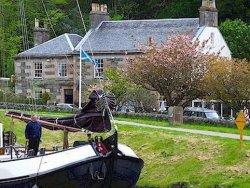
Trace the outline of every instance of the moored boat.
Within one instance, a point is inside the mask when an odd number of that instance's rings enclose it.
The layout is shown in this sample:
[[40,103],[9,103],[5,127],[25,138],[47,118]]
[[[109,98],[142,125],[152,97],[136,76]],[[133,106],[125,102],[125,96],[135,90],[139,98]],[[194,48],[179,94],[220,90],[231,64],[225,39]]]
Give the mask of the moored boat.
[[[0,187],[13,188],[58,187],[77,187],[134,187],[139,178],[143,164],[143,160],[138,157],[130,147],[118,143],[118,135],[116,130],[110,119],[110,113],[109,106],[113,104],[111,97],[106,97],[102,91],[94,91],[90,96],[90,102],[82,109],[81,113],[73,117],[52,119],[53,118],[41,118],[40,122],[43,127],[50,129],[66,130],[74,132],[83,129],[88,132],[89,139],[86,141],[78,141],[74,143],[73,147],[59,151],[49,151],[43,150],[36,156],[29,156],[25,153],[18,152],[11,146],[6,148],[11,154],[0,155]],[[29,121],[29,115],[21,114],[14,112],[8,112],[7,115],[24,121]],[[109,133],[108,137],[104,139],[101,136],[91,137],[91,132],[100,133]]]

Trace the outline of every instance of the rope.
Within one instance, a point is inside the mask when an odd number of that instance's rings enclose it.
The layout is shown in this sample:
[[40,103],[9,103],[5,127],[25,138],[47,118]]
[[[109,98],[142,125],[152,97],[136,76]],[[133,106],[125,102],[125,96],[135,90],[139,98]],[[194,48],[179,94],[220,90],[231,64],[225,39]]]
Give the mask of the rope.
[[[45,12],[46,14],[47,19],[49,22],[49,24],[52,30],[55,37],[57,37],[58,36],[55,31],[54,27],[49,16],[48,11],[44,2],[44,0],[42,0],[42,4]],[[65,54],[61,54],[64,55],[66,59],[69,64],[70,65],[70,62],[68,56]],[[74,68],[70,66],[71,69],[72,69],[74,73],[78,76],[79,76],[75,69]],[[62,47],[61,49],[63,50]]]
[[38,179],[39,173],[43,159],[44,155],[42,155],[41,158],[38,168],[36,175],[36,185],[38,183]]
[[[104,95],[105,105],[105,106],[108,111],[108,113],[110,117],[115,129],[117,130],[117,127],[114,120],[113,116],[109,107],[106,95]],[[81,19],[85,32],[86,34],[87,32],[86,26],[85,24],[81,10],[79,3],[79,1],[77,0],[76,1],[79,13],[81,17]],[[92,56],[93,58],[94,56],[93,50],[92,48],[89,40],[88,39],[88,43]],[[102,88],[103,88],[103,86],[102,81],[100,77],[98,77],[99,83]],[[95,63],[94,68],[97,72],[98,68]]]
[[[26,17],[25,10],[24,0],[19,0],[20,15],[21,27],[22,33],[23,47],[24,51],[27,51],[30,47],[29,48],[28,33],[26,21]],[[36,102],[34,97],[29,100],[28,100],[30,105],[33,106],[29,109],[34,112],[37,111],[36,106]],[[29,83],[32,81],[28,80],[23,81],[28,83],[26,84],[29,85],[31,89],[32,93],[34,93],[34,84]],[[26,61],[30,61],[30,56],[28,55],[24,57]],[[26,108],[25,110],[27,110]]]
[[[81,10],[79,3],[79,1],[77,0],[76,1],[78,9],[81,19],[85,32],[86,35],[87,32],[86,25],[85,24]],[[91,48],[91,44],[89,40],[88,41],[88,45],[89,45],[92,57],[94,56],[92,46]]]

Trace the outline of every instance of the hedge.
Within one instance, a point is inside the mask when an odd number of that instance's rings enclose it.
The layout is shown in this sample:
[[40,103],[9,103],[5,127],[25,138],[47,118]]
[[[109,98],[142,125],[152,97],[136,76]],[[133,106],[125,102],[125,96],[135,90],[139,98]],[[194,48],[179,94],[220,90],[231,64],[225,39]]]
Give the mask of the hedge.
[[[234,121],[232,120],[221,119],[217,120],[213,120],[205,118],[194,117],[184,116],[183,119],[184,123],[187,124],[200,124],[213,125],[213,126],[217,125],[225,127],[234,127],[236,126]],[[126,113],[118,112],[112,112],[114,116],[120,117],[131,118],[143,118],[159,120],[164,120],[168,121],[169,118],[167,114],[148,113],[136,113],[130,112]],[[247,127],[250,127],[250,124],[248,123]]]
[[14,110],[31,111],[36,110],[34,111],[39,111],[56,112],[65,112],[74,113],[78,111],[76,110],[74,110],[62,109],[56,106],[52,105],[38,105],[26,104],[16,103],[12,103],[0,102],[0,109],[6,109],[10,110],[10,109]]

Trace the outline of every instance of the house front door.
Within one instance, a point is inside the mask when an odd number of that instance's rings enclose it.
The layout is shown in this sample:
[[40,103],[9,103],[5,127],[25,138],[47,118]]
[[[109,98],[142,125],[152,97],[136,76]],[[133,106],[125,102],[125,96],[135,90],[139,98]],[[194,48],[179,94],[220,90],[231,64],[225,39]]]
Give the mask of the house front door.
[[73,104],[73,89],[65,89],[64,91],[64,95],[65,103]]

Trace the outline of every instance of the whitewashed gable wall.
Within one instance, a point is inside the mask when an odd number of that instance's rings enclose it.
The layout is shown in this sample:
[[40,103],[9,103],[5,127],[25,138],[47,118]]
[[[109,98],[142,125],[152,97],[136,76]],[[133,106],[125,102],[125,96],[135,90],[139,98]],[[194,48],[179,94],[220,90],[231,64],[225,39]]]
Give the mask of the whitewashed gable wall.
[[195,41],[198,37],[198,39],[201,43],[204,41],[208,41],[205,43],[206,45],[204,49],[204,53],[208,53],[207,52],[211,54],[213,53],[217,54],[220,50],[220,56],[222,57],[226,57],[231,59],[231,52],[221,33],[218,28],[214,27],[201,27],[194,39]]

